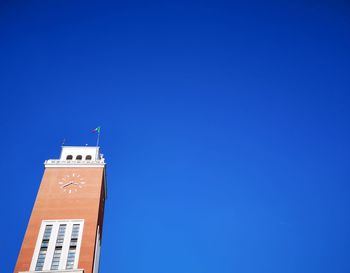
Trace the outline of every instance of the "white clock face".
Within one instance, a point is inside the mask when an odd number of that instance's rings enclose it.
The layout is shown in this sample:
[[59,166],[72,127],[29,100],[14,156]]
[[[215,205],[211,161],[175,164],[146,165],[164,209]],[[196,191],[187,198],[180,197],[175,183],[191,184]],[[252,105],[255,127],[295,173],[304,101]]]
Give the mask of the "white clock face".
[[86,184],[85,179],[80,175],[76,173],[71,173],[73,174],[68,174],[62,177],[58,183],[63,192],[70,194],[73,193],[77,192],[80,189]]

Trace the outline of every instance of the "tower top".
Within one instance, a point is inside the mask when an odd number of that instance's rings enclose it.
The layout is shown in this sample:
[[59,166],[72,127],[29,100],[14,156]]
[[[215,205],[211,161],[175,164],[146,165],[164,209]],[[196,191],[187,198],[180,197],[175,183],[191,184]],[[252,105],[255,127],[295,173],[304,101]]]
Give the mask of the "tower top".
[[59,159],[49,159],[45,161],[45,167],[102,167],[106,164],[103,156],[100,152],[100,146],[62,146],[60,157]]

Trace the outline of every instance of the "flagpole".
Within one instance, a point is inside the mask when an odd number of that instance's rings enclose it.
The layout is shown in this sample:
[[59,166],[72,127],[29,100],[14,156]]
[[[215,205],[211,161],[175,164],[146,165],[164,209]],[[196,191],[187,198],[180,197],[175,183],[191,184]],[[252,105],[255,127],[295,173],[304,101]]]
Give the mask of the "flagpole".
[[98,149],[100,134],[100,126],[96,128],[97,130],[97,137],[96,148],[96,152],[95,159],[97,162],[98,158]]
[[98,132],[97,140],[96,147],[98,147],[99,143],[100,132]]

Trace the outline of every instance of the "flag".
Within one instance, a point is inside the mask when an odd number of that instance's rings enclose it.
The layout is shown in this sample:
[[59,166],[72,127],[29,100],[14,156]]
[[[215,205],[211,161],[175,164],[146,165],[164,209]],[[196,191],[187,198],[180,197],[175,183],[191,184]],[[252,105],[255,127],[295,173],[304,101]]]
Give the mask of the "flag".
[[91,131],[95,133],[96,131],[99,135],[100,133],[101,127],[99,127],[101,126],[97,127]]

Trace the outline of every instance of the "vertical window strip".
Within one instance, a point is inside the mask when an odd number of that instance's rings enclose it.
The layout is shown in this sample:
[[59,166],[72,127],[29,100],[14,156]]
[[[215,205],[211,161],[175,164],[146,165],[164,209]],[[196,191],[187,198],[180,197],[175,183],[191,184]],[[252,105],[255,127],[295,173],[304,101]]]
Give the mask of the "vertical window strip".
[[73,224],[73,226],[70,243],[68,254],[67,258],[66,269],[73,269],[75,260],[76,250],[79,233],[80,224]]
[[57,237],[55,248],[51,265],[51,270],[57,270],[59,266],[60,259],[62,251],[63,242],[66,229],[66,224],[60,224]]
[[46,225],[39,253],[35,269],[35,271],[42,271],[44,264],[48,246],[52,229],[52,225]]

